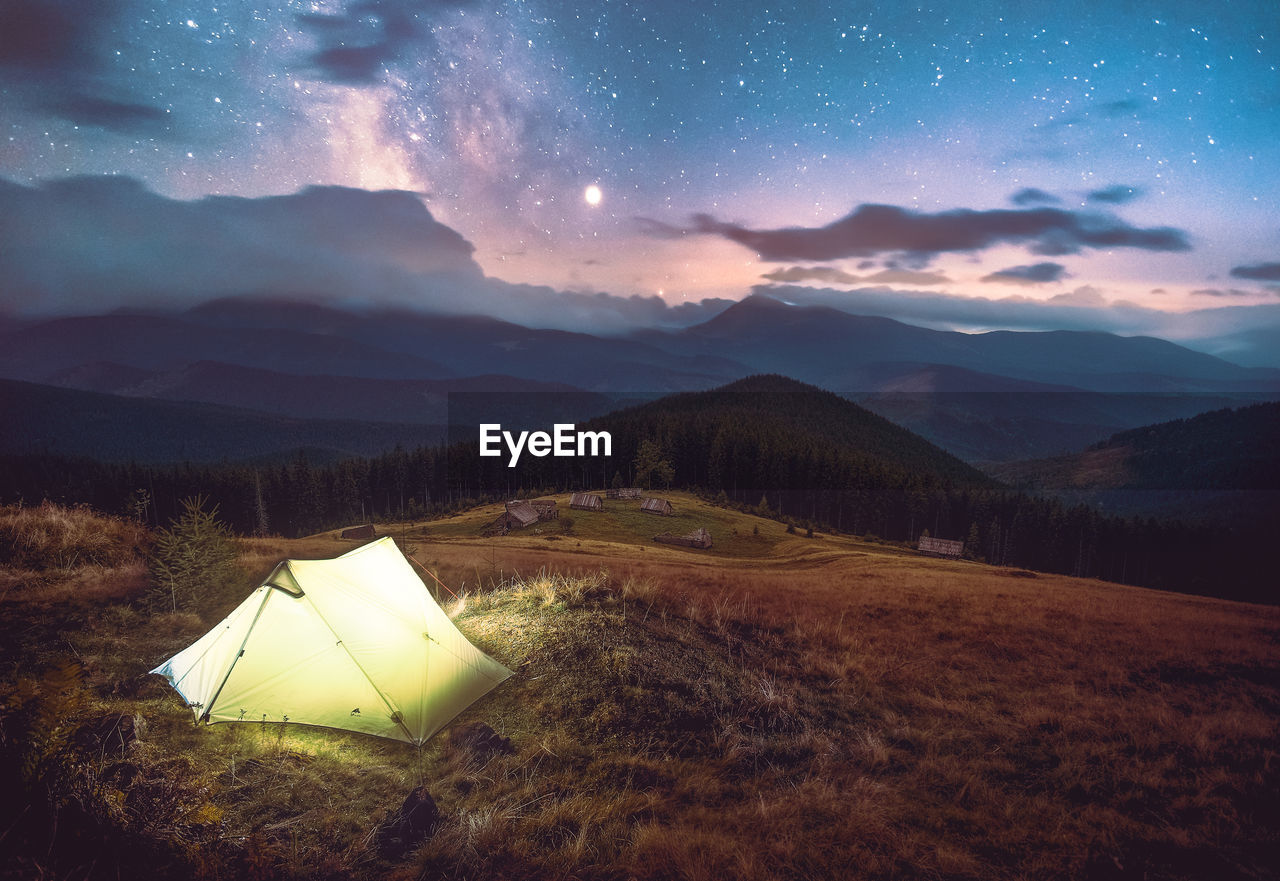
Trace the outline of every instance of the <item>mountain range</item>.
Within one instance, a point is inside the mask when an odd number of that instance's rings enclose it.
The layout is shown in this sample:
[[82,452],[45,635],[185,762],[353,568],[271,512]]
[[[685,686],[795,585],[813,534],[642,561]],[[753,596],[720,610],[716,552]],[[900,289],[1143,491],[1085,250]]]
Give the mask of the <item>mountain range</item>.
[[1280,398],[1280,369],[1241,366],[1158,339],[1072,331],[964,333],[925,329],[886,318],[858,316],[825,306],[796,306],[755,294],[702,323],[679,331],[645,330],[618,337],[531,328],[481,316],[430,315],[404,310],[357,310],[296,300],[236,298],[213,301],[182,312],[128,312],[9,323],[0,329],[0,377],[115,397],[231,407],[283,419],[440,426],[446,419],[448,394],[502,392],[556,398],[577,393],[568,416],[581,419],[609,411],[619,394],[655,398],[673,392],[703,390],[760,372],[784,375],[846,396],[972,462],[996,462],[1064,454],[1128,428],[1247,402]]

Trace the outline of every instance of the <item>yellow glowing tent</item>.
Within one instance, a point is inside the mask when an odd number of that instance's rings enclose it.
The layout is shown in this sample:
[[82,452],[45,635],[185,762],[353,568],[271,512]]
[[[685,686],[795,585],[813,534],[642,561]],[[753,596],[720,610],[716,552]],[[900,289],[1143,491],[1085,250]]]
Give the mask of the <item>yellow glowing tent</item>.
[[349,730],[421,745],[464,709],[513,674],[469,643],[443,612],[389,536],[330,560],[287,560],[280,563],[262,585],[205,636],[152,671],[167,678],[192,709],[198,722],[288,722]]

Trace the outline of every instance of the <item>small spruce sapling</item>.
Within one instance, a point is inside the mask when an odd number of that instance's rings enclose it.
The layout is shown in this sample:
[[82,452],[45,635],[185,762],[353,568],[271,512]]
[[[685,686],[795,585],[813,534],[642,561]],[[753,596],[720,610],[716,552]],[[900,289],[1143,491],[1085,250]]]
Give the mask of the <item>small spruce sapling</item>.
[[238,551],[234,537],[229,528],[217,518],[218,507],[206,508],[207,500],[201,495],[182,500],[183,512],[169,527],[158,532],[151,562],[151,569],[154,579],[151,595],[153,606],[192,610],[211,592],[223,586],[235,576],[235,562]]

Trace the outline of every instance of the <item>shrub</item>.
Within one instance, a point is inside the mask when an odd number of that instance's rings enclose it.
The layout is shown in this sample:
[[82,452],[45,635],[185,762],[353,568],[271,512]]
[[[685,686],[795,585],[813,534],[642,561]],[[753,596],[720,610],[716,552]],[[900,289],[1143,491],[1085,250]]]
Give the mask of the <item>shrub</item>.
[[205,497],[197,496],[182,500],[183,514],[168,528],[158,532],[150,567],[155,580],[152,590],[152,605],[173,609],[193,610],[199,601],[234,577],[238,549],[233,535],[228,527],[217,519],[217,506],[207,510]]

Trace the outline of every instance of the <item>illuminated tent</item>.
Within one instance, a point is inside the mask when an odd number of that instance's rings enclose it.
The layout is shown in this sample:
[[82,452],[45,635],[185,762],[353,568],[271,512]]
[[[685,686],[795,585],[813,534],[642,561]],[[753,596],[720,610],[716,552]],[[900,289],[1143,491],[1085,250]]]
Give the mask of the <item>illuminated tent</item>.
[[513,674],[469,643],[443,612],[389,536],[329,560],[287,560],[278,564],[266,581],[209,633],[152,671],[166,678],[194,711],[197,722],[288,722],[349,730],[421,745],[465,708]]

